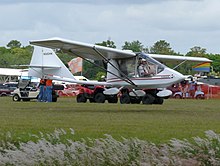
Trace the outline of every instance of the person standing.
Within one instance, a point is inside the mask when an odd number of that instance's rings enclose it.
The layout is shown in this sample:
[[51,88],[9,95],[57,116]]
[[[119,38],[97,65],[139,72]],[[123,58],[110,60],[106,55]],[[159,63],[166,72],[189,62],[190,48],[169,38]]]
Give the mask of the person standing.
[[195,97],[196,85],[195,81],[193,79],[189,84],[189,94],[191,98],[194,98]]
[[45,85],[45,79],[41,79],[39,85],[38,86],[40,90],[38,97],[38,101],[40,102],[44,101]]
[[52,80],[48,79],[46,81],[46,102],[52,102]]

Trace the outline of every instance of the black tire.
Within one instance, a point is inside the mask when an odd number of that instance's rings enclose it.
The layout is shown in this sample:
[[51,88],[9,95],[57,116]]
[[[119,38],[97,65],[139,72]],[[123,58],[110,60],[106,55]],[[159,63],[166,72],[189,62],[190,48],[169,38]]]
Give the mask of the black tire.
[[99,93],[96,94],[94,98],[95,102],[98,103],[104,103],[105,101],[105,95],[104,94],[99,92]]
[[123,93],[121,97],[120,95],[120,103],[123,104],[129,104],[131,101],[129,96],[126,92],[124,95]]
[[145,94],[147,95],[143,96],[142,101],[143,104],[153,104],[153,103],[155,99],[155,97],[154,97],[150,94]]
[[78,94],[76,98],[78,104],[79,103],[84,103],[88,100],[87,99],[84,95],[85,94],[80,93],[82,94]]
[[5,94],[1,94],[0,96],[2,97],[6,97],[8,95],[4,93]]
[[133,97],[131,97],[130,100],[131,104],[140,104],[141,100],[140,96],[139,98]]
[[164,99],[162,98],[157,97],[157,99],[156,97],[153,103],[154,104],[158,104],[162,105],[164,101]]
[[111,96],[108,98],[108,102],[111,103],[117,103],[118,102],[118,98],[117,95],[112,95],[114,96]]
[[196,99],[204,99],[205,98],[204,95],[198,95],[197,94]]
[[12,100],[15,101],[20,101],[21,100],[18,94],[14,94],[16,95],[13,95]]

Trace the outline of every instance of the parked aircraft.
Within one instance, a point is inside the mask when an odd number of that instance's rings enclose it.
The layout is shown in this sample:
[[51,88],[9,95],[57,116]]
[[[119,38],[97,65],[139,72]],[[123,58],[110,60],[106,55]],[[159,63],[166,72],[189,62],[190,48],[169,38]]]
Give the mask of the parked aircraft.
[[[55,49],[59,49],[66,53],[74,55],[82,58],[85,60],[89,59],[96,60],[103,60],[107,65],[107,75],[106,82],[86,81],[80,81],[76,80],[69,70],[65,66],[51,49],[35,49],[30,65],[29,75],[41,78],[43,77],[51,79],[77,83],[82,84],[102,85],[106,86],[103,90],[101,97],[106,97],[103,95],[108,95],[117,96],[118,92],[122,94],[120,98],[122,103],[129,103],[131,99],[138,102],[142,100],[144,104],[163,104],[163,99],[168,97],[173,93],[165,88],[171,85],[182,81],[186,78],[182,74],[164,65],[155,59],[172,59],[186,61],[188,60],[202,62],[209,62],[210,60],[206,58],[197,58],[177,56],[168,56],[148,54],[142,52],[140,53],[135,53],[131,51],[115,49],[101,46],[78,42],[59,38],[50,38],[52,39],[30,41],[30,44]],[[145,73],[140,73],[146,70]],[[144,63],[143,67],[140,66]]]

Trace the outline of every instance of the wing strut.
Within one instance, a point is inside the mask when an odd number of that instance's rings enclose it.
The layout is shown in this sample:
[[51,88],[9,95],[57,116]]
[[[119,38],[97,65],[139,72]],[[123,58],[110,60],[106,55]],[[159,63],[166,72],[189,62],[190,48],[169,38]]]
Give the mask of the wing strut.
[[173,68],[174,70],[187,61],[188,60],[185,60],[183,61],[177,65]]
[[[127,77],[127,76],[116,67],[113,65],[115,64],[113,64],[104,56],[102,54],[99,50],[98,51],[94,45],[93,50],[97,53],[108,63],[113,67],[121,74],[126,78],[124,78],[120,77],[114,74],[113,75],[121,79],[122,79],[130,84],[134,86],[137,86],[134,82]],[[108,71],[107,71],[107,72],[111,73]]]
[[112,72],[107,70],[103,67],[95,63],[93,63],[85,58],[83,57],[82,57],[76,53],[74,53],[70,51],[71,52],[65,52],[67,53],[71,53],[72,55],[80,57],[84,60],[96,66],[97,67],[98,67],[107,72],[108,72],[113,75],[121,79],[122,79],[130,84],[132,83],[128,82],[128,80],[124,78],[119,77],[119,76]]

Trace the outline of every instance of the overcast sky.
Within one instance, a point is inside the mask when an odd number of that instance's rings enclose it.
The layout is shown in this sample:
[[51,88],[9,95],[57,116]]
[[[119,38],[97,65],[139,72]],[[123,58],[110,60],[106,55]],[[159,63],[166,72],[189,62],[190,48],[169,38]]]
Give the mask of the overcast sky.
[[46,39],[52,37],[59,37],[92,44],[110,39],[114,41],[119,50],[125,41],[131,42],[138,39],[145,47],[152,46],[156,41],[165,40],[170,43],[174,51],[186,54],[193,46],[199,46],[207,49],[207,53],[220,53],[220,0],[107,0],[34,0],[0,0],[0,46],[6,46],[9,41],[14,40],[19,40],[24,46],[28,45],[30,40]]

